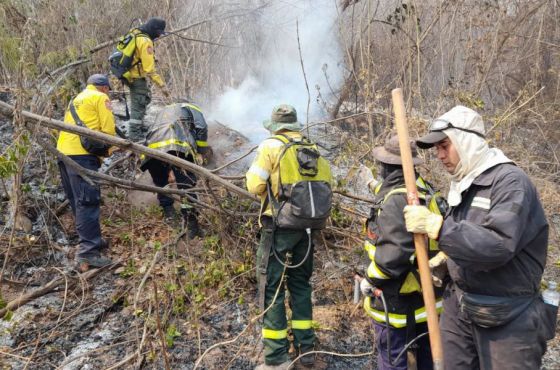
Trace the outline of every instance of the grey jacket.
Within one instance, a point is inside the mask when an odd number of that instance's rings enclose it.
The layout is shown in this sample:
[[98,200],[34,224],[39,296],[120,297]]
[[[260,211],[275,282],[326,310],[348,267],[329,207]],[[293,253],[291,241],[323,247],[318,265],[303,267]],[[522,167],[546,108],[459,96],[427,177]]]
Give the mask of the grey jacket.
[[450,258],[448,265],[450,276],[460,289],[467,292],[495,296],[522,296],[533,295],[538,291],[546,260],[548,240],[548,224],[535,187],[523,171],[511,163],[497,165],[487,170],[476,178],[470,188],[463,192],[461,204],[448,210],[440,233],[439,246]]
[[[198,107],[189,103],[178,103],[164,107],[158,114],[154,123],[148,127],[148,131],[146,141],[146,146],[168,153],[172,153],[183,158],[188,158],[192,161],[196,153],[204,154],[208,148],[207,140],[208,134],[208,127],[203,115]],[[144,157],[141,166],[141,170],[145,170],[148,162],[153,159],[149,157]]]

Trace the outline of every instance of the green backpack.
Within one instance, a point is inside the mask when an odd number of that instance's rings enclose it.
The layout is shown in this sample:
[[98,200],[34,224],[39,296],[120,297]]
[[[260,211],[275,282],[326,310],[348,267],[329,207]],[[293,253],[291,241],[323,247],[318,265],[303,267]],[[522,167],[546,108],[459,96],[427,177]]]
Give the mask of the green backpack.
[[296,139],[281,134],[271,137],[284,143],[279,159],[279,170],[278,197],[274,197],[269,180],[267,184],[268,194],[276,227],[299,230],[312,229],[316,230],[325,228],[327,218],[329,217],[332,204],[332,194],[331,185],[332,177],[329,163],[319,152],[316,145],[304,137]]

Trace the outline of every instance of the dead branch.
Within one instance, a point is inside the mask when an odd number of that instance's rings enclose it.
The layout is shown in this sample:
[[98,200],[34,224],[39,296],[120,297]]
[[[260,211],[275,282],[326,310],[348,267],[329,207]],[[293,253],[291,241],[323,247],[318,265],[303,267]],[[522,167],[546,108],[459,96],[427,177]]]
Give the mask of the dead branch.
[[82,58],[67,64],[54,70],[50,72],[46,71],[45,72],[46,77],[40,82],[39,86],[43,86],[50,78],[52,80],[54,75],[69,69],[91,61],[91,59],[87,58]]
[[[22,295],[18,298],[9,302],[4,308],[0,310],[0,317],[4,317],[7,312],[16,310],[27,303],[54,291],[54,290],[65,283],[67,279],[63,276],[54,279],[42,287]],[[111,270],[120,264],[120,260],[105,268],[93,269],[77,276],[68,284],[68,289],[72,288],[78,281],[86,281],[96,276],[102,272]]]
[[377,111],[379,112],[363,112],[350,115],[333,119],[325,121],[311,122],[308,124],[304,126],[304,129],[313,127],[319,125],[337,122],[339,121],[343,121],[348,119],[365,115],[379,115],[387,117],[391,118],[390,117],[390,115],[381,111]]
[[[89,177],[96,178],[113,185],[121,188],[132,189],[155,193],[160,193],[172,196],[179,195],[187,198],[196,205],[218,212],[230,214],[224,210],[210,205],[192,197],[192,193],[201,189],[182,189],[162,188],[155,186],[140,183],[130,180],[125,180],[84,168],[79,165],[67,156],[60,152],[51,144],[43,140],[38,139],[40,145],[52,154],[74,169],[83,177],[90,180]],[[55,212],[56,215],[59,215],[69,202],[65,201]],[[236,213],[237,216],[255,216],[250,213]],[[176,201],[181,199],[173,197]]]
[[239,46],[233,46],[219,43],[211,41],[198,39],[182,36],[176,33],[171,33],[168,35],[173,35],[187,41],[189,41],[201,43],[215,46],[219,46],[229,48],[239,48]]
[[40,145],[53,155],[71,167],[83,177],[91,182],[90,185],[93,185],[93,181],[89,177],[100,179],[117,186],[121,186],[149,192],[154,192],[168,195],[171,194],[175,194],[188,197],[192,191],[191,189],[187,190],[179,189],[162,188],[155,186],[140,183],[130,180],[126,180],[87,169],[81,166],[59,151],[51,144],[44,140],[38,139]]
[[44,142],[41,139],[37,138],[42,146],[46,147],[50,151],[54,149],[54,153],[63,163],[71,168],[81,176],[90,186],[94,186],[95,184],[91,179],[86,171],[94,172],[83,167],[79,165],[79,164],[60,152],[57,153],[60,155],[56,155],[56,149],[50,143]]
[[375,202],[373,199],[369,198],[362,197],[352,194],[346,192],[341,190],[335,190],[332,192],[341,196],[369,203],[374,204]]
[[120,163],[124,162],[132,156],[132,153],[127,153],[126,155],[119,159],[114,161],[102,172],[107,173],[108,173],[113,169],[119,165]]
[[251,154],[254,150],[258,148],[258,146],[253,146],[248,152],[237,158],[215,169],[210,170],[210,172],[217,172],[237,162]]
[[[203,25],[203,24],[215,21],[229,19],[229,18],[240,17],[248,15],[266,6],[264,5],[243,13],[226,15],[222,17],[209,18],[190,24],[186,26],[182,27],[166,32],[166,34],[160,37],[158,40],[161,40],[167,37],[180,32],[186,31],[197,26]],[[115,44],[118,42],[119,38],[116,38],[97,45],[89,50],[89,54],[93,54],[99,51]]]
[[[218,183],[233,192],[247,198],[256,200],[256,197],[245,190],[231,183],[212,173],[208,170],[193,163],[163,152],[149,148],[143,145],[132,143],[131,141],[112,136],[104,133],[73,125],[67,124],[61,121],[21,110],[21,115],[26,118],[27,122],[42,125],[52,129],[65,131],[84,136],[131,151],[137,154],[143,154],[148,157],[157,159],[162,161],[190,171],[200,176]],[[0,101],[0,114],[10,118],[13,116],[14,106]]]

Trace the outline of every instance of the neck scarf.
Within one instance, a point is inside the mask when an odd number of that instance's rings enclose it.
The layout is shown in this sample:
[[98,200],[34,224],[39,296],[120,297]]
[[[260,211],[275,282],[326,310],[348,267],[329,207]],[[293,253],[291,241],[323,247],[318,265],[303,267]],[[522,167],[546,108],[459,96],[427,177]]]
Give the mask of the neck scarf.
[[490,148],[485,140],[481,137],[475,134],[451,128],[450,128],[443,131],[451,141],[459,156],[460,160],[451,176],[452,180],[450,186],[448,197],[448,202],[450,206],[456,206],[461,203],[462,197],[462,192],[468,189],[476,178],[486,170],[502,163],[511,163],[512,161],[500,150],[496,148]]

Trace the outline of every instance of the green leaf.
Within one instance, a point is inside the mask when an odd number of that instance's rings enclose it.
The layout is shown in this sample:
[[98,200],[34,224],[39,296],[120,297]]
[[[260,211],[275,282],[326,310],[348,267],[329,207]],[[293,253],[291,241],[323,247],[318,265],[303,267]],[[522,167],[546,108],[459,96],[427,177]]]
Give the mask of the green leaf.
[[174,344],[175,337],[176,338],[181,336],[181,334],[177,329],[175,325],[172,324],[167,328],[165,337],[166,339],[166,343],[168,347],[172,347]]

